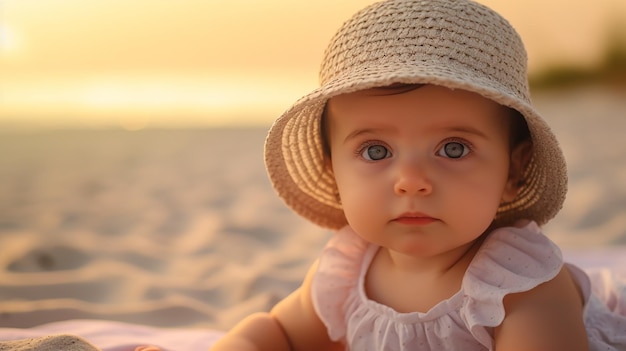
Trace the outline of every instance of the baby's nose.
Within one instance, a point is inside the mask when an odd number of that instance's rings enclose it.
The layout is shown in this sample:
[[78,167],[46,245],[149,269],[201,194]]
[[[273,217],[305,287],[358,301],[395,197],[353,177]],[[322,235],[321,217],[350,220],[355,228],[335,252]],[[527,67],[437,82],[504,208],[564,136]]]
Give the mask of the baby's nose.
[[429,176],[428,165],[424,162],[420,162],[413,160],[409,160],[399,163],[398,168],[397,177],[394,186],[394,191],[399,195],[427,195],[431,193],[433,185]]

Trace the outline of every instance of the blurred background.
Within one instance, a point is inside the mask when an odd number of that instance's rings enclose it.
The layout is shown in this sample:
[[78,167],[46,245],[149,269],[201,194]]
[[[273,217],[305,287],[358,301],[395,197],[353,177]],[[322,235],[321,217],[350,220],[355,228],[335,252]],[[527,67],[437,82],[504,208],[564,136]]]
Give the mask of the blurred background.
[[[296,99],[316,87],[318,65],[327,42],[341,23],[357,10],[375,1],[370,0],[320,1],[252,0],[158,0],[117,0],[97,1],[71,0],[0,0],[0,126],[5,130],[9,128],[118,128],[132,130],[148,128],[267,125]],[[530,70],[536,87],[564,83],[586,83],[613,76],[619,69],[622,84],[624,80],[626,2],[622,0],[529,0],[525,1],[481,0],[510,20],[527,44]]]
[[[249,312],[266,310],[296,287],[330,235],[287,210],[270,186],[263,164],[263,143],[268,126],[294,101],[317,86],[317,69],[327,42],[343,21],[373,0],[100,0],[0,0],[0,326],[29,326],[70,318],[100,318],[163,326],[203,325],[226,330]],[[620,249],[626,245],[626,38],[626,0],[480,0],[508,18],[527,44],[533,99],[559,139],[569,165],[570,188],[564,208],[545,230],[565,250]]]

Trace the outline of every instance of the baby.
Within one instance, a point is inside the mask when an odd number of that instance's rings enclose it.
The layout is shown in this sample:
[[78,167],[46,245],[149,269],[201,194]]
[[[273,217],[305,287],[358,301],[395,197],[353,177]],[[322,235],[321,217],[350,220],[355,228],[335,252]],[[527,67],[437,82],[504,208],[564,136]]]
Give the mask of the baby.
[[566,194],[567,182],[565,160],[553,133],[531,104],[527,82],[526,55],[521,39],[507,21],[487,7],[467,0],[388,0],[364,8],[344,24],[330,42],[321,66],[320,87],[298,101],[274,123],[266,140],[265,157],[269,175],[279,196],[297,213],[316,224],[336,232],[306,276],[301,287],[276,305],[269,313],[257,313],[243,320],[210,349],[214,350],[496,350],[626,350],[626,294],[623,286],[603,284],[603,295],[585,272],[563,261],[560,251],[539,229],[559,212]]

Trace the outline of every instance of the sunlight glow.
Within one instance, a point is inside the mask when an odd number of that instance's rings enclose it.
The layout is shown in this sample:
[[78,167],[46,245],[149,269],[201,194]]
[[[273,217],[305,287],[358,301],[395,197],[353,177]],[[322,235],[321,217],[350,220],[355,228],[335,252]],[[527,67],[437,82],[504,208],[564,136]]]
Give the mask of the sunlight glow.
[[15,30],[6,23],[0,23],[0,55],[4,57],[15,54],[19,52],[22,46],[22,42],[19,36]]
[[193,126],[244,125],[248,124],[267,125],[282,113],[290,104],[313,87],[313,82],[308,86],[295,77],[295,81],[286,78],[277,79],[272,76],[232,76],[226,77],[213,75],[193,77],[183,76],[166,76],[154,75],[99,76],[80,79],[76,78],[48,80],[44,82],[34,80],[11,85],[4,93],[4,101],[0,108],[0,115],[14,118],[15,124],[25,124],[37,120],[40,126],[62,127],[66,124],[87,127],[92,126],[119,127],[129,130],[137,130],[149,127],[184,127]]

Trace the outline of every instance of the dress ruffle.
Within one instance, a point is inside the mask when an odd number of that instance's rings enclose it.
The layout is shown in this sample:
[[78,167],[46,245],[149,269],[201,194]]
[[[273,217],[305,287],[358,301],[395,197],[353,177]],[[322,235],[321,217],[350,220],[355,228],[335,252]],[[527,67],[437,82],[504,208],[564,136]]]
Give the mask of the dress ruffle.
[[345,323],[346,305],[350,292],[358,285],[359,279],[360,267],[369,244],[354,233],[351,228],[346,226],[335,234],[328,242],[319,260],[317,272],[312,283],[312,291],[314,308],[325,324],[332,340],[338,341],[344,338],[346,327]]
[[[600,350],[605,351],[621,351],[626,350],[626,271],[620,272],[620,275],[606,269],[592,271],[585,275],[585,282],[590,285],[583,286],[583,291],[586,301],[584,313],[584,318],[588,336],[590,340],[590,351]],[[581,272],[578,268],[574,267],[576,271],[575,275],[580,276]]]
[[491,346],[492,338],[488,330],[501,324],[505,316],[503,301],[505,296],[510,294],[528,291],[543,283],[552,279],[560,272],[563,262],[561,251],[555,244],[542,234],[538,226],[533,222],[528,222],[525,226],[499,228],[491,233],[477,253],[467,270],[462,286],[466,298],[461,312],[466,324],[474,336],[485,346]]
[[[314,306],[320,318],[326,326],[332,340],[346,342],[353,350],[430,350],[457,349],[466,351],[493,350],[493,328],[502,323],[505,315],[503,300],[506,295],[527,291],[554,278],[564,265],[560,249],[542,234],[535,222],[525,222],[516,226],[497,229],[488,235],[468,267],[460,289],[455,295],[439,303],[427,312],[400,313],[367,297],[364,285],[365,277],[370,264],[379,248],[366,242],[348,227],[337,232],[323,251],[312,284],[312,297]],[[622,315],[626,307],[626,288],[622,285],[616,288],[610,278],[593,283],[602,277],[592,276],[591,281],[584,271],[568,264],[569,270],[581,289],[585,298],[585,321],[592,350],[626,350],[626,328],[626,318]]]

